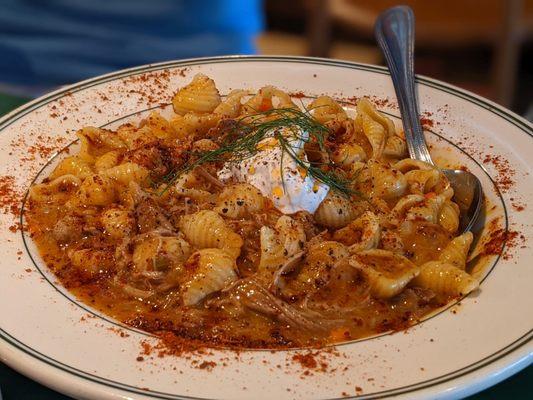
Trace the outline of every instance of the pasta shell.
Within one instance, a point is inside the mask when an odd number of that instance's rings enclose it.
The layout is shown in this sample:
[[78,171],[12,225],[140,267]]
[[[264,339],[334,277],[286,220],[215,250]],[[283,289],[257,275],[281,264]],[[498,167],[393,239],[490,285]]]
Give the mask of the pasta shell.
[[306,239],[305,232],[302,223],[288,216],[284,215],[279,218],[275,225],[275,229],[265,226],[261,227],[260,234],[261,256],[259,266],[259,270],[265,270],[274,271],[278,269],[290,258],[303,250]]
[[382,125],[385,130],[387,136],[394,135],[396,132],[394,124],[391,119],[386,117],[382,113],[378,112],[374,105],[366,98],[361,98],[357,104],[357,113],[363,113],[367,115],[375,121]]
[[330,131],[330,135],[334,138],[336,143],[354,143],[363,146],[365,151],[365,155],[371,153],[371,146],[363,132],[361,127],[353,120],[349,118],[345,119],[341,117],[336,117],[324,123],[324,126]]
[[81,185],[78,194],[78,199],[81,204],[89,206],[106,206],[116,201],[117,197],[116,188],[115,189],[116,184],[112,179],[105,175],[101,175],[95,174],[85,179]]
[[331,153],[331,158],[333,162],[344,167],[350,168],[354,163],[360,162],[366,160],[366,154],[361,146],[354,144],[350,144],[346,143],[341,145]]
[[139,274],[147,278],[155,280],[162,279],[171,268],[180,268],[192,252],[189,243],[181,236],[164,236],[152,234],[148,234],[146,238],[135,245],[132,257],[135,273]]
[[59,176],[52,181],[47,183],[43,183],[31,186],[29,192],[30,200],[40,203],[53,202],[61,203],[67,200],[70,196],[76,192],[83,182],[75,175],[68,174],[68,175]]
[[187,273],[193,276],[183,284],[181,290],[183,302],[185,306],[192,306],[197,304],[210,294],[225,288],[232,282],[238,279],[236,271],[235,259],[223,250],[210,248],[200,250],[193,254],[189,259],[186,264]]
[[177,178],[173,186],[164,194],[169,196],[174,195],[183,197],[187,197],[201,202],[214,202],[214,195],[209,192],[205,190],[197,189],[194,188],[195,185],[198,185],[199,181],[195,174],[193,172],[189,172],[181,175]]
[[308,253],[306,258],[307,262],[312,263],[330,264],[349,256],[349,252],[347,247],[343,244],[339,242],[335,241],[322,241],[324,242],[319,242],[312,245],[308,247]]
[[242,105],[241,101],[243,97],[249,94],[249,91],[243,90],[234,90],[229,93],[225,100],[222,102],[215,108],[214,113],[222,116],[228,118],[234,118],[238,117],[241,111]]
[[154,142],[157,138],[149,127],[142,127],[138,128],[138,129],[131,125],[123,125],[117,130],[117,134],[120,138],[125,144],[128,149],[133,150],[137,149]]
[[386,132],[384,127],[366,114],[360,114],[361,121],[361,125],[364,133],[371,145],[372,149],[372,158],[377,159],[381,158],[385,147],[386,137]]
[[319,96],[307,107],[314,119],[323,124],[327,122],[335,119],[341,121],[347,119],[348,117],[344,109],[334,100],[328,96]]
[[442,191],[438,193],[446,199],[446,200],[450,200],[452,199],[454,195],[454,192],[453,187],[452,189],[451,186],[446,188]]
[[367,278],[371,288],[371,293],[374,298],[390,298],[401,292],[405,288],[409,282],[419,274],[420,268],[404,257],[389,251],[378,249],[373,249],[360,252],[353,255],[348,259],[351,266],[361,271]]
[[116,150],[108,152],[97,158],[95,162],[94,167],[97,173],[103,172],[117,165],[119,161],[120,151]]
[[444,197],[437,195],[433,195],[435,196],[426,197],[422,204],[415,206],[410,208],[406,216],[408,220],[424,220],[434,224],[438,223],[439,214],[442,207],[444,203]]
[[82,159],[91,162],[97,157],[110,151],[120,148],[124,148],[125,144],[117,133],[109,130],[88,126],[90,127],[85,127],[79,130],[76,134],[80,140],[81,146],[78,156]]
[[105,211],[100,215],[100,220],[104,229],[104,232],[113,238],[120,238],[129,235],[133,232],[134,228],[134,223],[131,213],[128,211],[115,208],[111,208]]
[[215,127],[221,120],[222,116],[218,114],[208,114],[188,113],[182,116],[178,115],[173,117],[170,122],[175,132],[177,138],[185,141],[191,138],[200,137],[206,134],[210,129]]
[[405,194],[407,187],[407,182],[405,176],[399,171],[383,163],[371,160],[368,165],[372,181],[372,185],[370,189],[371,197],[376,198],[382,198],[386,200],[395,199]]
[[289,94],[279,89],[275,88],[273,91],[274,99],[273,106],[276,108],[297,108]]
[[426,193],[431,191],[441,195],[446,199],[451,199],[453,195],[453,190],[450,186],[450,182],[443,173],[439,169],[432,165],[419,160],[405,159],[394,164],[394,168],[400,170],[408,179],[412,193]]
[[361,205],[332,191],[331,190],[322,202],[314,214],[314,218],[317,223],[328,228],[340,228],[347,225],[361,214],[364,210]]
[[189,112],[202,113],[210,113],[214,111],[217,106],[222,102],[214,81],[210,78],[203,74],[197,74],[189,84],[179,90],[173,97],[172,102],[175,114],[184,115]]
[[237,219],[247,217],[264,209],[265,205],[265,199],[259,190],[259,189],[249,184],[243,183],[226,187],[220,194],[217,201],[217,204],[213,210],[225,217]]
[[258,271],[275,271],[281,267],[287,259],[287,255],[286,251],[279,235],[275,230],[264,225],[260,230],[260,236],[261,256]]
[[402,158],[408,156],[406,141],[400,137],[396,135],[392,135],[387,138],[383,153],[386,156],[394,158]]
[[147,183],[147,180],[149,176],[148,170],[136,163],[129,162],[118,165],[107,170],[101,174],[106,176],[123,185],[128,186],[131,181],[135,182],[143,186]]
[[289,95],[273,86],[267,86],[263,87],[243,105],[243,114],[257,114],[275,108],[296,108],[296,106]]
[[279,217],[275,227],[281,238],[286,255],[286,257],[291,257],[303,250],[306,239],[306,235],[302,223],[286,215]]
[[394,168],[405,174],[410,171],[415,170],[430,170],[435,168],[430,164],[426,163],[422,161],[408,158],[396,162],[393,166]]
[[297,286],[306,291],[319,287],[324,284],[329,280],[329,274],[334,265],[341,260],[349,256],[348,248],[341,243],[334,241],[323,241],[309,247],[305,260],[297,277]]
[[70,156],[61,161],[54,170],[50,176],[52,180],[58,177],[65,175],[72,175],[77,177],[83,179],[93,174],[93,171],[90,164],[86,161],[76,156]]
[[272,109],[273,107],[272,101],[273,91],[276,89],[272,86],[264,86],[243,105],[243,113],[248,114],[254,114]]
[[183,216],[180,220],[179,227],[186,237],[189,242],[194,246],[201,249],[206,248],[218,248],[224,250],[235,259],[239,256],[243,242],[241,236],[231,230],[226,224],[222,217],[212,210],[203,210],[196,213]]
[[440,173],[437,169],[421,170],[418,169],[409,171],[405,175],[405,177],[409,186],[411,193],[424,194],[431,191],[435,187],[439,181]]
[[364,250],[369,250],[378,246],[380,237],[381,229],[379,219],[372,211],[366,211],[362,215],[345,227],[335,232],[333,236],[334,240],[338,241],[350,246],[349,249],[352,253]]
[[423,195],[412,194],[401,198],[396,204],[392,210],[392,213],[394,217],[399,219],[404,217],[409,209],[413,207],[418,204],[422,203],[425,199]]
[[412,281],[413,285],[429,289],[439,294],[449,296],[463,296],[473,291],[478,288],[479,282],[469,274],[462,270],[451,264],[440,261],[429,261],[421,266],[420,274]]
[[438,217],[438,223],[445,229],[450,233],[454,233],[458,230],[460,221],[459,222],[460,211],[458,205],[454,203],[449,200],[445,200]]
[[152,133],[156,138],[162,139],[175,136],[175,132],[173,127],[168,120],[161,116],[159,112],[153,110],[148,117],[141,122],[140,127],[148,127]]
[[462,270],[464,270],[466,267],[467,256],[471,246],[473,239],[473,234],[470,232],[466,232],[463,234],[453,239],[442,251],[439,256],[439,261],[442,261],[444,263],[450,264]]

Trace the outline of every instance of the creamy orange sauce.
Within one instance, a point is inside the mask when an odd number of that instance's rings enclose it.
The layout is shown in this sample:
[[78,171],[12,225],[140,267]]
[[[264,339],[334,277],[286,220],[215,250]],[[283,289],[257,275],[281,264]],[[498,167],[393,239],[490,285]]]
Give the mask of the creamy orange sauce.
[[[155,113],[138,127],[127,125],[115,131],[81,131],[83,142],[81,153],[67,163],[61,163],[50,177],[31,190],[27,217],[29,229],[43,259],[64,286],[85,303],[126,324],[151,332],[171,332],[180,337],[201,340],[208,345],[246,348],[312,346],[341,342],[410,326],[454,297],[407,281],[384,291],[372,280],[384,277],[398,280],[401,273],[412,270],[415,277],[426,262],[436,260],[457,233],[441,223],[439,218],[422,217],[394,209],[402,197],[415,194],[423,196],[410,207],[426,207],[434,198],[447,190],[446,182],[441,180],[421,194],[393,164],[406,155],[384,156],[381,161],[364,162],[355,174],[347,174],[350,165],[331,166],[347,176],[354,193],[332,199],[335,215],[301,212],[288,216],[288,231],[282,234],[280,223],[285,216],[274,207],[270,199],[250,200],[245,195],[227,206],[228,188],[239,187],[237,181],[221,185],[215,178],[221,162],[207,163],[188,173],[182,182],[162,191],[169,173],[187,165],[196,155],[192,149],[207,145],[218,148],[232,119],[206,114],[220,119],[184,137],[180,118],[168,121]],[[329,130],[327,144],[333,150],[346,141],[358,145],[369,159],[374,149],[357,119],[325,124]],[[208,246],[182,226],[183,217],[198,215],[206,210],[218,215],[212,222],[201,227],[224,233]],[[282,249],[276,257],[265,251],[267,231],[275,235],[271,246]],[[204,264],[206,246],[226,257]],[[225,242],[229,236],[239,238],[235,247],[226,247]],[[185,297],[193,284],[200,297]],[[270,99],[262,99],[261,107],[272,107]],[[308,159],[320,156],[315,145]],[[128,165],[128,172],[117,172],[116,167]],[[383,261],[377,264],[373,255],[376,250]],[[237,206],[238,216],[230,216],[232,208]],[[329,220],[342,217],[347,220],[337,223]],[[366,251],[371,255],[356,257],[357,253]],[[376,232],[370,230],[372,222],[377,225]],[[267,255],[275,260],[265,264]],[[234,266],[223,268],[223,261]]]

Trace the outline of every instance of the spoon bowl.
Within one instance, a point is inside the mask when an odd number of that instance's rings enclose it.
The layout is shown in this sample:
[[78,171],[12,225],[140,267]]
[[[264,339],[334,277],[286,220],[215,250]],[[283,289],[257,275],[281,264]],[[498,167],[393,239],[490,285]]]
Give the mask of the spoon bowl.
[[473,174],[467,171],[461,170],[443,169],[442,172],[447,177],[454,192],[453,200],[459,207],[460,212],[459,229],[462,232],[470,231],[477,220],[479,216],[482,205],[482,200],[483,196],[481,184],[478,178]]
[[[415,89],[414,68],[414,14],[409,6],[398,6],[386,10],[377,17],[374,30],[377,41],[383,53],[390,72],[398,101],[408,149],[411,158],[435,165],[431,157],[420,122],[418,103]],[[470,230],[479,216],[482,204],[483,193],[481,183],[475,175],[467,171],[461,170],[441,169],[442,173],[447,177],[454,192],[453,200],[458,204],[460,212],[460,220],[459,231],[465,232]]]

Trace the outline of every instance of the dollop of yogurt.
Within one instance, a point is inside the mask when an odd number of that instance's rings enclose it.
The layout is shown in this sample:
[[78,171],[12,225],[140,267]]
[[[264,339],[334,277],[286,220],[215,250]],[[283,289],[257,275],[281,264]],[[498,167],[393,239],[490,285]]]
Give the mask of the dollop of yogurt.
[[[273,131],[256,145],[258,152],[252,156],[243,160],[227,162],[218,173],[218,177],[221,181],[226,182],[231,180],[248,183],[259,189],[264,196],[270,198],[277,209],[285,214],[291,214],[300,211],[307,211],[313,214],[329,192],[329,186],[315,179],[307,173],[307,169],[301,167],[287,151],[282,148],[278,140],[274,136]],[[284,136],[292,150],[305,165],[310,165],[303,148],[310,135],[300,129],[297,135],[288,131]]]

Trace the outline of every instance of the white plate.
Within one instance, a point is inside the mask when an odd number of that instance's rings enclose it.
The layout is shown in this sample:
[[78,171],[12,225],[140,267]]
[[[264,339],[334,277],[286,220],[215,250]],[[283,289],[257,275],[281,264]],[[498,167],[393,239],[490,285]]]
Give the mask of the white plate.
[[[450,398],[468,395],[498,382],[530,364],[532,360],[533,297],[530,293],[533,280],[533,256],[528,247],[513,246],[507,257],[492,257],[487,268],[480,272],[484,278],[480,291],[405,332],[339,345],[336,354],[322,354],[327,360],[327,372],[314,371],[308,376],[300,365],[292,361],[293,351],[245,351],[237,355],[228,351],[217,351],[205,356],[159,358],[156,352],[137,362],[143,340],[155,345],[156,339],[134,330],[123,328],[79,303],[57,284],[37,254],[29,236],[7,229],[18,220],[10,212],[0,215],[3,232],[0,239],[0,360],[32,378],[59,391],[78,398],[123,399],[129,398],[188,399],[287,399],[298,398],[331,399],[358,395],[362,398]],[[367,95],[389,101],[379,106],[384,111],[398,117],[392,84],[386,70],[381,67],[329,60],[291,57],[223,57],[179,61],[139,67],[88,80],[40,98],[12,112],[0,121],[1,176],[13,175],[15,191],[14,201],[19,200],[38,173],[41,179],[57,161],[57,157],[43,170],[55,151],[75,139],[74,131],[82,125],[114,126],[127,120],[138,120],[149,109],[168,102],[176,88],[188,82],[197,71],[213,77],[223,94],[234,88],[258,88],[267,84],[310,95],[323,93],[342,98]],[[532,125],[511,112],[475,95],[431,79],[418,77],[418,89],[423,112],[430,112],[434,128],[427,138],[439,148],[438,153],[464,164],[481,178],[488,197],[495,206],[487,218],[500,218],[502,228],[520,232],[525,236],[525,246],[531,238],[533,187],[530,158],[533,153]],[[513,186],[499,194],[491,181],[502,181],[498,166],[483,162],[486,153],[500,155],[515,172]],[[213,360],[217,365],[212,370],[196,368],[201,360]],[[515,208],[522,204],[526,207],[521,213]],[[126,333],[122,338],[118,329]]]

